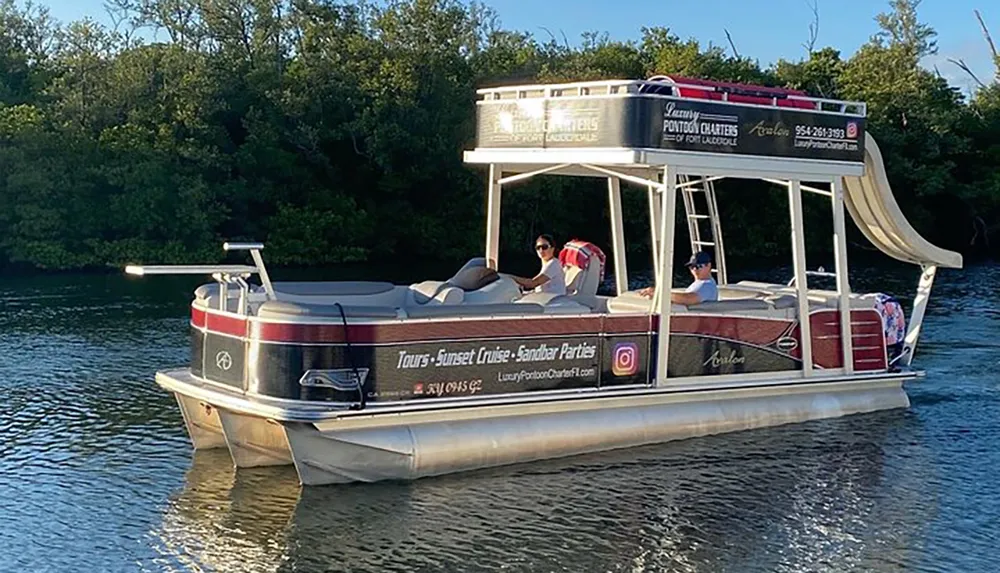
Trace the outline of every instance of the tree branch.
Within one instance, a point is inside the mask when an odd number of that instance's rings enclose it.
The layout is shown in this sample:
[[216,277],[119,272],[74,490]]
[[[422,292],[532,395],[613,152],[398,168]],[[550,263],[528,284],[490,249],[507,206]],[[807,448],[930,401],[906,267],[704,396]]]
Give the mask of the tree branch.
[[996,60],[999,57],[998,52],[990,33],[978,8],[974,13],[981,27],[984,36],[990,48],[992,57]]
[[741,59],[738,49],[737,49],[729,31],[724,28],[724,31],[728,41],[733,51],[735,59]]
[[982,88],[988,87],[983,83],[962,59],[956,60],[948,57],[947,61],[955,65],[965,72]]
[[539,26],[537,27],[544,31],[550,36],[550,40],[553,44],[557,44],[557,42],[556,38],[552,32],[547,28],[544,26]]
[[814,52],[816,43],[818,39],[819,23],[820,22],[818,4],[817,0],[813,0],[810,4],[810,8],[813,14],[813,19],[808,28],[809,30],[809,40],[802,45],[810,55]]
[[977,8],[974,13],[979,23],[986,41],[990,49],[995,70],[995,77],[1000,78],[1000,55],[999,55],[995,44],[981,14]]

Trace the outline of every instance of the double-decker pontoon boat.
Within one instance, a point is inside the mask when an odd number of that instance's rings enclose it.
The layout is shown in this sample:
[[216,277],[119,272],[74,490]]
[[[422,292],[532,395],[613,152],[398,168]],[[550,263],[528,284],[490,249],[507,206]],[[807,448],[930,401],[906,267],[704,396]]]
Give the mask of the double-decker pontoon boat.
[[[471,260],[450,279],[401,286],[380,282],[270,282],[257,244],[225,244],[226,250],[249,250],[253,265],[181,266],[129,266],[129,274],[206,273],[216,280],[197,289],[191,308],[191,366],[157,373],[156,382],[176,396],[195,449],[227,447],[237,467],[294,464],[303,485],[420,477],[744,429],[909,406],[901,383],[918,375],[910,366],[937,267],[961,268],[961,256],[926,243],[908,224],[893,198],[876,143],[865,131],[865,104],[812,98],[800,92],[659,76],[654,79],[504,87],[480,90],[476,149],[465,153],[466,163],[488,166],[489,178],[485,256]],[[593,244],[573,240],[562,253],[569,295],[525,294],[498,265],[502,187],[543,174],[599,177],[608,179],[615,297],[598,295],[605,257]],[[729,281],[713,182],[723,178],[762,179],[788,188],[794,278],[788,285]],[[923,269],[906,332],[899,307],[880,295],[852,293],[848,283],[845,207],[867,238],[884,253]],[[693,251],[711,250],[721,300],[688,306],[670,304],[675,262],[675,212],[680,195]],[[630,183],[648,196],[655,288],[629,292],[620,183]],[[836,290],[809,289],[803,233],[802,192],[830,197]]]

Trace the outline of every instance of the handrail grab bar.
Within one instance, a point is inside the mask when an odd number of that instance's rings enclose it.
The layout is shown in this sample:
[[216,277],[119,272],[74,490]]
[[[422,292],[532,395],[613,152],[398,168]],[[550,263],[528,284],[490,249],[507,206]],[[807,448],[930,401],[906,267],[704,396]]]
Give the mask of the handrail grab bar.
[[263,243],[253,242],[225,242],[222,248],[226,251],[249,250],[263,250],[264,246]]
[[171,275],[204,274],[211,275],[216,273],[232,275],[240,275],[245,274],[249,275],[258,273],[258,267],[245,265],[127,265],[124,273],[135,276],[156,275]]
[[251,242],[225,242],[222,247],[226,251],[230,251],[245,250],[249,251],[254,262],[267,296],[271,300],[276,300],[276,294],[267,272],[260,252],[264,247],[263,243]]

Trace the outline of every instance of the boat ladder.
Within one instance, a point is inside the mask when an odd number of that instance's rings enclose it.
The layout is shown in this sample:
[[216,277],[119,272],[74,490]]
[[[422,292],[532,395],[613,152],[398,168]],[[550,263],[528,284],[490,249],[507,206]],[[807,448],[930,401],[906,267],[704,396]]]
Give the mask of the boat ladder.
[[[727,284],[727,277],[721,227],[713,182],[714,178],[681,175],[678,180],[684,204],[691,245],[692,254],[709,248],[713,259],[713,272],[716,276],[717,283],[721,285]],[[699,200],[705,208],[699,212]],[[703,225],[707,221],[707,228]],[[703,234],[703,230],[708,232]]]

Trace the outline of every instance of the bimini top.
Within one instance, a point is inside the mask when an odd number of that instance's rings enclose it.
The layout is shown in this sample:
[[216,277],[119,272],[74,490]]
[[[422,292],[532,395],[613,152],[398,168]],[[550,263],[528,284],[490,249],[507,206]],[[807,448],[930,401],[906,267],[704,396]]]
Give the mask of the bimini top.
[[651,179],[665,165],[674,165],[680,174],[827,181],[842,176],[847,207],[856,224],[874,245],[893,258],[916,264],[959,268],[962,264],[961,255],[935,247],[920,236],[905,219],[892,194],[876,142],[865,130],[866,106],[861,102],[813,98],[800,91],[664,76],[644,80],[621,80],[499,87],[478,90],[476,150],[465,152],[466,163],[501,164],[503,173],[539,173],[608,176],[606,168]]

